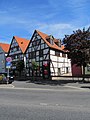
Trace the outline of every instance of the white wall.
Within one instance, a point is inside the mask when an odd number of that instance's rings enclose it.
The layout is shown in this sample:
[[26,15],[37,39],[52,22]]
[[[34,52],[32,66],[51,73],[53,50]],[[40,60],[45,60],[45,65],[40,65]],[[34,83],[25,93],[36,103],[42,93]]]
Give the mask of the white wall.
[[[52,62],[50,65],[50,70],[52,75],[54,75],[52,74],[57,75],[59,74],[58,71],[59,68],[61,75],[64,74],[68,73],[67,72],[67,68],[68,70],[69,74],[71,71],[71,63],[70,58],[69,60],[66,55],[66,58],[61,56],[62,54],[61,52],[59,57],[57,56],[55,56],[55,51],[54,50],[50,50],[50,58]],[[54,74],[54,70],[55,72],[55,74]],[[53,65],[52,66],[52,64],[53,64]],[[53,69],[53,67],[54,67],[54,68]]]

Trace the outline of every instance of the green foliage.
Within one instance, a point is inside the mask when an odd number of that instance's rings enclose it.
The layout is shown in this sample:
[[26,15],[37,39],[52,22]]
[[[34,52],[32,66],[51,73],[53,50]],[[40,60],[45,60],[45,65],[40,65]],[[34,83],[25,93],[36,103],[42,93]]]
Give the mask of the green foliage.
[[21,72],[22,70],[23,72],[24,66],[24,61],[22,60],[18,60],[20,61],[17,61],[16,67],[17,71]]
[[33,70],[37,70],[39,66],[37,63],[38,62],[32,61],[32,68]]
[[70,57],[72,61],[72,64],[76,64],[82,66],[80,65],[86,66],[87,62],[88,64],[90,60],[90,54],[89,56],[90,52],[90,26],[86,31],[85,28],[82,30],[79,29],[75,31],[73,31],[73,34],[69,35],[65,35],[65,38],[63,40],[64,46],[65,44],[65,49],[68,50],[69,59]]

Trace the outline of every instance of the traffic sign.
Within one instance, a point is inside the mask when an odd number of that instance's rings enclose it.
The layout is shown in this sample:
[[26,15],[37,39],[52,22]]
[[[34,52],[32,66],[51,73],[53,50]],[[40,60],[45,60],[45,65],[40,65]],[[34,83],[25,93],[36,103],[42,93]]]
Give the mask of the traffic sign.
[[7,57],[6,60],[7,62],[11,62],[12,60],[12,58],[11,57]]
[[6,62],[6,66],[11,66],[11,62]]
[[5,67],[9,69],[10,67],[11,66],[7,66]]
[[10,63],[12,62],[6,62],[6,68],[10,68],[12,64]]

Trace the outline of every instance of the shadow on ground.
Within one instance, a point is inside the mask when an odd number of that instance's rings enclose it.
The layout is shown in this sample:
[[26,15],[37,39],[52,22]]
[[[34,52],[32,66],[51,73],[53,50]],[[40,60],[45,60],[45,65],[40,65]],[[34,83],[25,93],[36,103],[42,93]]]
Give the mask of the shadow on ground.
[[81,86],[81,88],[85,88],[90,89],[90,86]]
[[79,81],[75,80],[75,81],[72,80],[30,80],[25,83],[32,83],[42,85],[49,85],[53,86],[62,85],[63,86],[65,84],[71,83],[75,83]]

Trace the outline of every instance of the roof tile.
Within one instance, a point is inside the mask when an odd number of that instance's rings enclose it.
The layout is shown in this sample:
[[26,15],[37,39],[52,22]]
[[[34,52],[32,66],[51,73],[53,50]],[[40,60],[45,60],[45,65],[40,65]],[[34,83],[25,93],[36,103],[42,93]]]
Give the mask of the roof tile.
[[23,53],[25,53],[25,52],[30,41],[31,40],[29,40],[15,36],[14,37],[16,40]]
[[5,43],[0,43],[0,47],[4,50],[4,52],[8,53],[10,46],[9,44]]
[[50,48],[57,49],[57,50],[64,51],[64,45],[60,45],[62,46],[60,48],[59,46],[55,44],[55,42],[59,42],[57,41],[59,40],[54,38],[54,44],[53,45],[48,42],[46,38],[48,38],[48,35],[37,30],[36,31],[42,38]]

